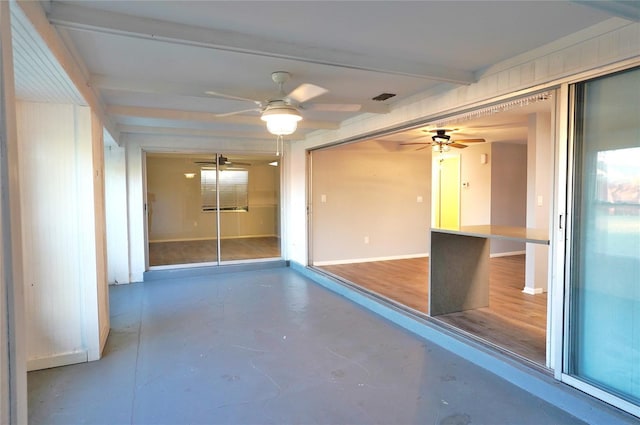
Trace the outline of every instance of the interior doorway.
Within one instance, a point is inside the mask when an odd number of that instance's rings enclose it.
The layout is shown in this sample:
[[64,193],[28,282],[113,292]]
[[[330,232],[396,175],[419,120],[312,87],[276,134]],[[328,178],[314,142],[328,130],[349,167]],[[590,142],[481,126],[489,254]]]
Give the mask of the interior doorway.
[[439,155],[433,158],[432,171],[433,169],[433,191],[432,196],[433,214],[433,226],[441,228],[458,228],[460,224],[460,156],[456,155]]
[[146,155],[146,177],[148,264],[149,268],[185,266],[192,265],[218,265],[226,263],[280,258],[280,170],[279,157],[238,155],[214,153],[148,153]]

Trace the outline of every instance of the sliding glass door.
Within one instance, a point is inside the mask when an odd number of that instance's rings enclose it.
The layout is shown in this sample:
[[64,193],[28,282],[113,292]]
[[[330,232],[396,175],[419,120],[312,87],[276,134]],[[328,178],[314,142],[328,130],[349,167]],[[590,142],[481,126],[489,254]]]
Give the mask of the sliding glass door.
[[278,159],[268,156],[249,156],[208,154],[146,153],[147,198],[148,258],[150,267],[198,264],[212,264],[280,257],[279,219],[280,177]]
[[279,158],[271,157],[246,159],[246,157],[230,155],[220,155],[219,179],[221,262],[234,262],[254,259],[275,258],[280,257],[280,246],[279,229],[280,169]]
[[200,155],[148,153],[146,162],[147,178],[147,216],[149,251],[149,266],[160,266],[182,264],[218,262],[217,220],[215,209],[215,185],[206,185],[207,176],[215,175],[217,170],[215,155]]
[[640,117],[640,68],[585,82],[576,86],[573,173],[572,225],[568,263],[570,270],[569,336],[565,349],[567,364],[566,372],[580,381],[613,394],[636,405],[640,405]]

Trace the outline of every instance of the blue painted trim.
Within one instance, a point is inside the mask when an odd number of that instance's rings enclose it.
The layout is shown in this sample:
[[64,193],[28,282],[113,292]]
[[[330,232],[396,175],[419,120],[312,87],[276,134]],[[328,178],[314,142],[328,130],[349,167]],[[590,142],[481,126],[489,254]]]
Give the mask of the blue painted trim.
[[152,270],[144,272],[143,277],[143,282],[177,278],[184,278],[234,272],[250,271],[286,267],[288,263],[283,260],[275,260],[273,261],[263,261],[215,266],[193,266],[182,268],[158,270]]
[[448,331],[441,327],[354,289],[298,263],[291,261],[290,268],[314,282],[340,295],[403,328],[497,375],[516,386],[588,423],[600,424],[625,423],[638,425],[637,419],[630,415],[534,369],[474,341]]

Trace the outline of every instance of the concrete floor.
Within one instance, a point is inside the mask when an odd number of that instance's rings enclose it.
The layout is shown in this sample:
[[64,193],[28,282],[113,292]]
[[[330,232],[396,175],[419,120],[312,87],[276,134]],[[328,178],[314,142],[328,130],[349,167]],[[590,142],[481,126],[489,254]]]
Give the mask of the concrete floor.
[[30,424],[197,424],[288,424],[574,424],[583,422],[456,355],[397,326],[314,283],[289,268],[271,269],[156,281],[111,288],[111,333],[101,361],[28,373]]

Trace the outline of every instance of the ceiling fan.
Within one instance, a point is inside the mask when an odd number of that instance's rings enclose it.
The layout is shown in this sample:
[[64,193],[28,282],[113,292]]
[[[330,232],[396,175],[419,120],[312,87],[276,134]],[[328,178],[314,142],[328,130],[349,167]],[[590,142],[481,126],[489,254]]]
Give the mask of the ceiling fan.
[[262,120],[266,122],[267,128],[272,134],[280,136],[292,134],[297,129],[297,122],[303,118],[299,110],[313,110],[347,112],[358,112],[362,106],[358,104],[326,104],[306,103],[311,100],[328,92],[325,88],[313,84],[303,83],[287,94],[284,91],[284,84],[290,79],[291,74],[285,71],[272,72],[272,80],[280,87],[277,96],[264,101],[230,95],[209,90],[205,93],[213,96],[255,103],[256,107],[214,115],[217,117],[223,117],[250,112],[260,112]]
[[[226,157],[220,155],[218,158],[217,165],[221,167],[224,166],[250,166],[253,164],[246,162],[241,162],[231,161]],[[211,161],[194,161],[194,164],[212,167],[216,165],[216,161],[215,160]]]
[[465,144],[474,143],[482,143],[486,140],[481,138],[467,139],[462,139],[452,140],[450,135],[445,133],[455,131],[451,129],[436,129],[434,130],[422,130],[425,132],[435,133],[431,138],[433,142],[417,142],[401,143],[402,146],[417,145],[424,145],[416,150],[421,150],[427,148],[428,146],[432,146],[433,151],[441,153],[449,151],[451,147],[462,149],[469,147]]

